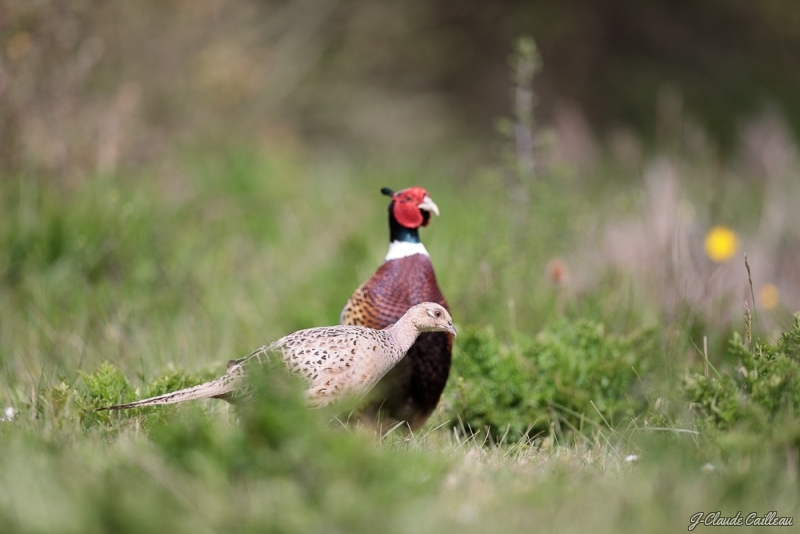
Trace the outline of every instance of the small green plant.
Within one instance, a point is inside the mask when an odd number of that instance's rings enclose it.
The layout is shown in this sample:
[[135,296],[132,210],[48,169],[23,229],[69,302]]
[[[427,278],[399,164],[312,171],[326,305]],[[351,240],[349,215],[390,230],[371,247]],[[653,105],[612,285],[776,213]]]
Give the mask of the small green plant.
[[[91,373],[79,372],[83,385],[70,385],[62,380],[53,387],[43,389],[37,401],[37,413],[41,416],[46,414],[54,418],[63,417],[79,421],[82,428],[87,429],[100,425],[105,432],[115,433],[119,428],[111,423],[138,418],[148,426],[171,416],[176,408],[171,406],[154,408],[136,408],[117,413],[106,411],[96,412],[95,409],[106,406],[130,402],[142,397],[155,396],[199,384],[211,378],[210,373],[192,375],[181,369],[170,366],[161,374],[149,381],[140,388],[134,388],[129,380],[117,366],[106,361]],[[147,415],[146,419],[141,419],[141,415]]]
[[491,329],[472,330],[459,337],[454,358],[453,378],[445,398],[446,413],[452,424],[463,424],[473,431],[489,429],[495,437],[504,435],[511,440],[553,430],[562,436],[601,425],[614,427],[642,413],[648,403],[639,392],[640,376],[645,376],[657,351],[655,332],[644,330],[625,336],[607,333],[602,324],[584,320],[573,322],[562,320],[543,330],[533,340],[520,337],[509,343],[502,342]]
[[[746,430],[757,433],[767,440],[782,440],[787,436],[794,440],[800,438],[800,427],[796,422],[800,406],[800,314],[796,314],[793,329],[780,336],[776,343],[762,342],[754,343],[749,349],[737,332],[729,342],[729,351],[739,362],[734,376],[725,373],[709,377],[699,374],[687,375],[683,382],[684,393],[701,427],[711,431],[732,430]],[[794,431],[788,433],[785,425],[776,424],[777,420],[786,421]]]
[[103,362],[97,370],[90,374],[81,372],[80,374],[86,387],[86,392],[82,399],[86,401],[86,406],[95,408],[108,405],[129,402],[136,398],[135,390],[120,369],[109,362]]

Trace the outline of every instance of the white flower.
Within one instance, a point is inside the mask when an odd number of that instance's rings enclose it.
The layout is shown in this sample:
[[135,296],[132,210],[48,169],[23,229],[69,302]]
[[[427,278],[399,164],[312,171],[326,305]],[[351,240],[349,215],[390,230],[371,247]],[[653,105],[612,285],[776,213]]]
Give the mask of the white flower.
[[629,463],[637,461],[639,459],[639,455],[633,454],[629,454],[631,455],[626,456],[624,460]]
[[16,414],[16,410],[12,407],[9,406],[4,409],[4,413],[5,417],[4,418],[0,418],[0,420],[6,420],[10,421],[13,420]]

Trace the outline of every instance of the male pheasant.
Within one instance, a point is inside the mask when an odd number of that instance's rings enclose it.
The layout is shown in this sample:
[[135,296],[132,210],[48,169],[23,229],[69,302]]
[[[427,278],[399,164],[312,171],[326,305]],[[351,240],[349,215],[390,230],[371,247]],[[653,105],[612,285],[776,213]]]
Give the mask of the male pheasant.
[[361,398],[406,354],[421,332],[446,332],[457,335],[448,311],[438,304],[427,302],[410,308],[395,324],[381,330],[360,326],[338,326],[313,328],[294,332],[238,360],[231,360],[224,375],[207,383],[135,402],[99,408],[98,410],[113,410],[174,403],[203,398],[215,398],[230,400],[243,390],[242,378],[253,363],[263,363],[267,358],[280,357],[290,372],[303,377],[308,385],[306,393],[309,404],[315,407],[322,407],[345,398]]
[[[439,215],[439,210],[425,189],[416,186],[396,192],[384,187],[380,192],[392,198],[389,208],[390,247],[384,261],[375,274],[356,289],[342,311],[340,322],[344,324],[383,328],[393,323],[409,308],[421,302],[435,302],[447,309],[447,303],[438,285],[429,254],[419,238],[419,227],[429,224],[431,213]],[[420,427],[430,416],[437,405],[449,375],[452,349],[452,336],[448,332],[422,333],[407,354],[381,381],[370,395],[362,414],[363,419],[376,422],[379,427],[387,428],[403,421],[412,430]]]

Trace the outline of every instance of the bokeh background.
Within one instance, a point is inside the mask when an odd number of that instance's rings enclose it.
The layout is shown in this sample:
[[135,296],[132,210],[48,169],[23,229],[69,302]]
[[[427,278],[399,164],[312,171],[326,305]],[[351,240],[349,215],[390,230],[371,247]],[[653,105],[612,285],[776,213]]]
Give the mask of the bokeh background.
[[42,164],[52,169],[82,165],[84,171],[149,160],[177,142],[239,138],[328,143],[381,150],[418,149],[460,138],[467,142],[492,140],[491,122],[510,111],[508,58],[517,36],[528,33],[536,38],[546,67],[534,85],[541,101],[535,114],[548,124],[581,129],[600,145],[582,155],[581,162],[600,156],[597,151],[635,137],[647,147],[672,142],[670,127],[682,131],[689,120],[721,158],[741,148],[746,125],[772,112],[797,134],[800,115],[797,98],[800,39],[795,5],[781,0],[753,3],[733,0],[609,2],[583,0],[523,2],[401,2],[390,5],[345,1],[142,2],[132,6],[95,2],[6,2],[2,5],[3,59],[3,161],[8,165]]
[[[351,199],[349,220],[316,261],[335,262],[340,242],[355,241],[370,248],[354,272],[365,276],[380,254],[383,226],[375,184],[403,187],[419,182],[448,208],[430,233],[445,287],[467,323],[489,319],[480,309],[511,305],[522,319],[542,320],[547,306],[534,304],[550,280],[564,306],[622,286],[652,320],[707,321],[726,327],[740,318],[746,298],[768,330],[787,326],[787,312],[800,308],[800,200],[796,139],[800,126],[800,14],[792,2],[776,0],[755,3],[732,0],[672,1],[460,2],[230,1],[116,3],[6,0],[0,8],[0,154],[7,223],[19,205],[14,179],[25,181],[38,199],[42,190],[70,201],[85,184],[111,176],[124,200],[138,192],[158,202],[186,205],[199,195],[216,196],[201,176],[231,190],[260,193],[264,215],[284,233],[288,222],[273,211],[297,202],[313,206],[332,194]],[[5,280],[24,275],[28,244],[7,234],[7,241],[17,239],[20,257],[5,252]],[[535,77],[521,72],[519,37],[536,39]],[[80,238],[67,228],[47,242],[65,241],[42,260],[50,266]],[[325,211],[315,220],[301,220],[302,234],[320,235]],[[464,233],[457,209],[486,216]],[[269,175],[259,165],[293,165],[285,174]],[[718,225],[732,237],[714,241],[708,233]],[[752,263],[753,302],[742,255]],[[330,311],[313,319],[329,323],[336,318]]]

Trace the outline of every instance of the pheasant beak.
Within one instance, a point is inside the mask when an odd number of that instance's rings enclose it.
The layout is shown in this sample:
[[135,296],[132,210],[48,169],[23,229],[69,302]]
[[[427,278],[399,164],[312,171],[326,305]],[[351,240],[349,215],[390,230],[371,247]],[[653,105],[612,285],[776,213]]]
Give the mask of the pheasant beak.
[[427,211],[432,212],[439,217],[439,210],[437,205],[433,201],[429,195],[425,195],[422,202],[417,206],[419,209]]
[[457,331],[454,325],[453,325],[451,321],[446,327],[446,331],[450,333],[455,337],[457,336]]

